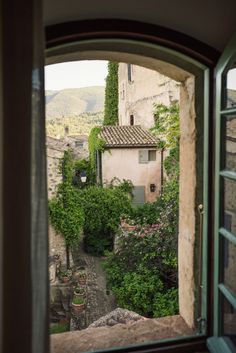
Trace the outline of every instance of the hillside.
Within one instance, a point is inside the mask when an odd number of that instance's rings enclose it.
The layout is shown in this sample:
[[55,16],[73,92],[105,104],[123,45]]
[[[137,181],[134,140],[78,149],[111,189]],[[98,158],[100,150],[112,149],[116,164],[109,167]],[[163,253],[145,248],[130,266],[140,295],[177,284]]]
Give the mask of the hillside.
[[46,116],[47,120],[52,120],[56,118],[67,117],[71,117],[78,116],[84,113],[95,113],[103,111],[104,107],[104,102],[105,86],[95,86],[91,87],[80,88],[70,89],[65,89],[58,91],[45,91],[46,103]]
[[68,130],[68,135],[89,135],[91,129],[92,127],[102,125],[103,119],[103,112],[99,112],[95,113],[84,113],[77,116],[68,117],[64,117],[52,119],[46,121],[46,134],[51,137],[58,138],[63,138],[65,135],[65,128],[69,129]]

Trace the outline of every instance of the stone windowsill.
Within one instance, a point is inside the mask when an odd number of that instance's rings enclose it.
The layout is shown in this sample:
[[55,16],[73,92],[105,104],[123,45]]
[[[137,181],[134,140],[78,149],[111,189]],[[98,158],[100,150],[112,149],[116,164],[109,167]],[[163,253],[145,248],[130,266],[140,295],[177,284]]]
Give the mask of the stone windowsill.
[[150,319],[142,320],[129,324],[120,324],[110,327],[87,328],[87,329],[80,331],[75,331],[51,335],[51,353],[79,353],[104,349],[108,349],[113,347],[117,347],[140,344],[145,342],[168,338],[178,337],[191,335],[195,332],[188,327],[182,317],[178,315],[175,316],[170,316],[157,319]]

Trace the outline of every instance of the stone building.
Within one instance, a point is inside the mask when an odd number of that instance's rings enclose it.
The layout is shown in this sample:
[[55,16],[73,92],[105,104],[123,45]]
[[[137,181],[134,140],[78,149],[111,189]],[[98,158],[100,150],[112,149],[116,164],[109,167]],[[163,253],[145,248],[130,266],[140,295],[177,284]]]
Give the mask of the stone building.
[[119,93],[119,126],[113,127],[105,127],[102,129],[101,136],[106,142],[106,148],[100,159],[98,159],[99,178],[102,183],[109,182],[116,177],[120,179],[128,179],[132,181],[134,186],[133,193],[134,197],[133,200],[134,204],[141,204],[145,202],[154,202],[160,193],[163,186],[163,175],[164,177],[163,162],[164,158],[168,155],[168,151],[158,151],[156,148],[156,141],[148,130],[154,126],[154,103],[161,103],[168,106],[173,102],[179,100],[179,84],[175,81],[163,75],[156,71],[150,70],[140,66],[123,63],[119,63],[118,77]]
[[169,106],[171,102],[179,100],[179,83],[155,71],[136,65],[120,63],[118,72],[119,82],[119,125],[140,125],[144,128],[148,129],[154,126],[153,108],[154,103],[161,103]]
[[62,139],[56,139],[48,136],[46,144],[47,150],[47,170],[48,192],[48,199],[55,195],[56,187],[61,181],[61,175],[59,172],[59,164],[62,157],[63,157],[64,151],[71,147],[74,159],[81,159],[88,158],[89,154],[88,149],[88,137],[85,135],[80,135],[76,136],[67,136]]
[[134,186],[132,193],[133,193],[133,203],[137,205],[142,204],[145,202],[154,202],[159,194],[162,187],[161,182],[163,178],[163,168],[161,152],[156,150],[156,140],[150,132],[137,125],[135,126],[104,126],[101,131],[100,136],[106,143],[104,151],[97,160],[98,164],[96,169],[100,172],[98,176],[102,184],[110,183],[114,178],[118,178],[121,182],[124,179],[131,180]]

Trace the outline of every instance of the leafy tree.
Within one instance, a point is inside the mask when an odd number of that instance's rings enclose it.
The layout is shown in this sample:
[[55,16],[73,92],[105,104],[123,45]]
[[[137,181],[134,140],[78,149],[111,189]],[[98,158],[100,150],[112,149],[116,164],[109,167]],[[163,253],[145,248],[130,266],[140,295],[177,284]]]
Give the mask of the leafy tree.
[[83,230],[84,232],[84,240],[85,250],[90,253],[97,255],[103,255],[105,250],[113,250],[114,236],[119,227],[121,214],[130,212],[131,206],[131,201],[129,195],[118,187],[110,188],[104,188],[96,186],[92,186],[78,191],[78,197],[83,206],[85,219]]
[[118,70],[119,64],[116,62],[111,62],[111,60],[108,64],[108,74],[106,79],[105,98],[104,120],[103,125],[117,125],[118,123]]

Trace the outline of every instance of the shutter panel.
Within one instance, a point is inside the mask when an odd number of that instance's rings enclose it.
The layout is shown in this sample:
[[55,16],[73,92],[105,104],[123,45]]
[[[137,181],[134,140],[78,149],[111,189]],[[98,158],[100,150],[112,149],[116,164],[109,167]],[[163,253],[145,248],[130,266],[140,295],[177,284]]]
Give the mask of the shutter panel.
[[139,162],[140,164],[144,163],[148,163],[148,150],[139,150]]

